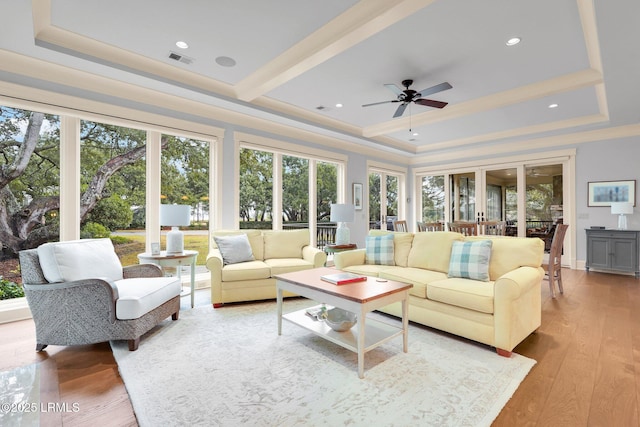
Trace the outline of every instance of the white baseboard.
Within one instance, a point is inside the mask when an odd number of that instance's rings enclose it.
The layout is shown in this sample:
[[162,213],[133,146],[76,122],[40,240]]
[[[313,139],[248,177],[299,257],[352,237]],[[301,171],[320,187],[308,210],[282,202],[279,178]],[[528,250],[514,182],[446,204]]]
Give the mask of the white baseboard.
[[17,298],[0,301],[0,324],[33,318],[25,297],[21,298]]

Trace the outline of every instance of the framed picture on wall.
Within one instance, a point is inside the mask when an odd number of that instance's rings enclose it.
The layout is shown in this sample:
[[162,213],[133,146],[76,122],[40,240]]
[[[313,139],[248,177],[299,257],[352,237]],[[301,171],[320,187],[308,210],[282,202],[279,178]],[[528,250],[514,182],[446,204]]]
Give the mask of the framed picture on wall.
[[610,181],[588,182],[588,207],[611,206],[611,203],[620,202],[625,202],[632,203],[634,207],[636,203],[635,189],[636,185],[636,180],[628,180],[624,181]]
[[353,204],[355,208],[355,210],[362,210],[363,208],[363,184],[361,183],[353,183]]

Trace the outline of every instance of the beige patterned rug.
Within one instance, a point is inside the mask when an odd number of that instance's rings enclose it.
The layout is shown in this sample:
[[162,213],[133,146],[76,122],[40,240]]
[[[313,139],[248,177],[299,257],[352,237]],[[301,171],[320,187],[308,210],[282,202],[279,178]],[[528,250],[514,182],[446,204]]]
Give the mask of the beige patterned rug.
[[[165,321],[143,338],[137,351],[129,352],[125,341],[111,342],[112,348],[139,422],[140,426],[322,426],[350,425],[403,426],[489,426],[536,362],[516,354],[509,359],[498,356],[493,349],[415,325],[410,326],[408,353],[402,353],[402,338],[399,337],[365,354],[365,379],[359,379],[357,373],[357,355],[284,320],[282,336],[277,335],[276,308],[275,301],[227,306],[214,310],[209,306],[182,311],[178,322]],[[287,299],[284,311],[311,306],[313,302],[303,299]],[[374,314],[392,324],[397,319]]]

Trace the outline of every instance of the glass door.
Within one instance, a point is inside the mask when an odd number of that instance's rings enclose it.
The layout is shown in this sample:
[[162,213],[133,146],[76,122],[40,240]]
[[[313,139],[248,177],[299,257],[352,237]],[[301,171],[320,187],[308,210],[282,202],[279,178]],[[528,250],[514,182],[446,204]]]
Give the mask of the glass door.
[[393,230],[393,222],[399,219],[400,213],[399,205],[401,190],[401,176],[389,174],[382,172],[374,171],[369,174],[369,229]]
[[548,165],[525,166],[526,184],[526,237],[540,237],[545,243],[545,252],[549,252],[556,225],[563,222],[563,207],[564,203],[563,188],[563,171],[562,164],[550,164]]
[[460,221],[470,222],[475,221],[485,214],[476,210],[476,172],[466,172],[449,175],[449,182],[451,202],[450,219],[451,222]]
[[485,170],[485,204],[482,210],[487,221],[506,221],[506,234],[512,236],[518,236],[518,192],[517,167],[491,170]]

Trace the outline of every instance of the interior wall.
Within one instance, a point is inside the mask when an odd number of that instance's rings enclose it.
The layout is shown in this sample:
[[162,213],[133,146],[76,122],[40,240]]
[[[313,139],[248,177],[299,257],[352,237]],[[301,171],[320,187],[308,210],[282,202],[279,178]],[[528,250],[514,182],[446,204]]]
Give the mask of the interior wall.
[[[588,182],[600,181],[636,180],[636,186],[640,180],[640,169],[637,162],[640,157],[640,148],[638,138],[629,137],[623,139],[583,144],[577,147],[576,158],[576,233],[578,266],[583,267],[586,260],[586,236],[585,229],[594,226],[604,226],[608,228],[617,228],[617,216],[611,214],[609,207],[588,207]],[[634,209],[634,214],[627,216],[629,229],[640,230],[640,208],[638,204],[638,197],[636,193],[636,205]]]

